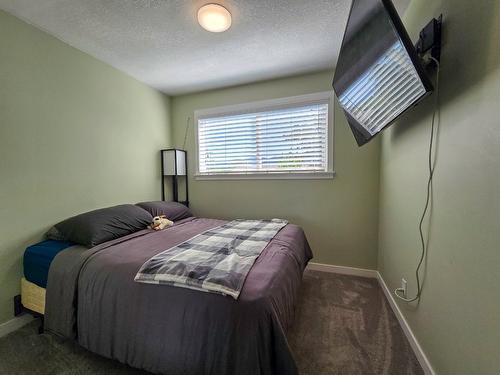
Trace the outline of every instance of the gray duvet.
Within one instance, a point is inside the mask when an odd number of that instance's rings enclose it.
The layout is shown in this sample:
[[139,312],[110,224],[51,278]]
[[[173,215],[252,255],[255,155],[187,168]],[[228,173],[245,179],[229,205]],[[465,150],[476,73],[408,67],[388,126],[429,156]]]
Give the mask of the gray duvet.
[[154,373],[171,374],[215,374],[220,375],[297,374],[297,369],[287,342],[286,333],[293,320],[295,303],[303,271],[312,254],[303,231],[295,225],[288,224],[275,236],[257,259],[248,275],[238,300],[225,296],[172,286],[136,283],[133,278],[143,263],[155,255],[204,231],[221,225],[225,221],[210,219],[188,218],[163,231],[144,230],[97,246],[91,249],[73,247],[58,254],[50,268],[47,289],[45,324],[46,331],[76,340],[84,347],[93,352]]

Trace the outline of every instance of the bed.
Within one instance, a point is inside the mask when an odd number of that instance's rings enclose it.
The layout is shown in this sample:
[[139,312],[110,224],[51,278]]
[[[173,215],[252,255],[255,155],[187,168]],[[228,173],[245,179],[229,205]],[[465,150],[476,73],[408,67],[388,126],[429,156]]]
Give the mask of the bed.
[[300,227],[290,224],[282,228],[264,249],[247,275],[242,291],[237,300],[227,296],[172,286],[134,283],[134,277],[141,266],[150,258],[207,230],[225,224],[222,220],[188,217],[161,231],[139,230],[92,247],[78,246],[67,246],[57,252],[50,262],[46,289],[39,285],[33,284],[46,291],[45,312],[45,329],[54,334],[74,340],[90,351],[154,373],[169,374],[283,374],[292,375],[298,373],[286,336],[294,317],[294,309],[303,271],[312,255],[304,233]]
[[44,240],[27,248],[24,253],[23,260],[24,276],[21,280],[21,300],[22,306],[30,311],[43,315],[45,311],[45,307],[46,287],[50,265],[57,254],[65,249],[75,245],[74,243],[68,241],[50,240]]

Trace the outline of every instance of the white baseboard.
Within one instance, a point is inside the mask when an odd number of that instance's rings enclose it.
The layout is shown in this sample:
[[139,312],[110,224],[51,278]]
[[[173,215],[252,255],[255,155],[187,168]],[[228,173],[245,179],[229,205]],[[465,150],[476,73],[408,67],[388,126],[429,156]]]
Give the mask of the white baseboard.
[[340,274],[358,276],[372,278],[377,278],[378,271],[375,270],[358,268],[342,266],[331,265],[327,264],[315,263],[310,262],[307,267],[308,270],[336,273]]
[[409,325],[401,311],[393,296],[392,292],[387,286],[384,280],[379,272],[377,272],[377,278],[382,289],[392,309],[398,320],[400,325],[414,352],[423,370],[426,375],[436,375],[431,365],[429,360],[422,349],[418,341],[412,331]]
[[1,324],[0,325],[0,337],[2,337],[22,327],[30,322],[34,319],[31,315],[27,314],[23,314],[8,321]]

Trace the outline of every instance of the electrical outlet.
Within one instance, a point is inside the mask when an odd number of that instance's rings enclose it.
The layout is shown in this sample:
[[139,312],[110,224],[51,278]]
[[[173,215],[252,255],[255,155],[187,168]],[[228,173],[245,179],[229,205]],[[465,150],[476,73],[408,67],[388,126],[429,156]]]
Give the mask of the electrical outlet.
[[401,281],[401,290],[404,297],[408,296],[407,295],[407,280],[404,278],[402,278]]

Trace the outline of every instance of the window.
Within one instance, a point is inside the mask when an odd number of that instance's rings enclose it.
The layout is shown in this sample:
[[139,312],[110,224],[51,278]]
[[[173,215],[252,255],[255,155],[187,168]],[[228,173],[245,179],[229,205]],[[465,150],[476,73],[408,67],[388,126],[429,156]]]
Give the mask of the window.
[[197,111],[195,113],[195,122],[197,126],[198,178],[328,178],[333,176],[332,161],[333,128],[332,121],[332,94],[328,92],[303,96]]

